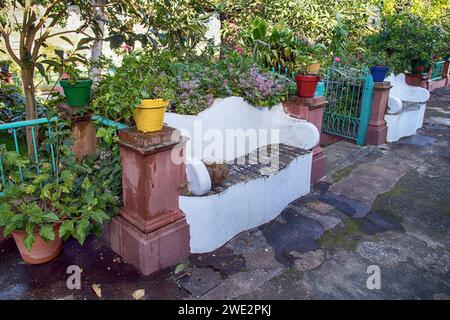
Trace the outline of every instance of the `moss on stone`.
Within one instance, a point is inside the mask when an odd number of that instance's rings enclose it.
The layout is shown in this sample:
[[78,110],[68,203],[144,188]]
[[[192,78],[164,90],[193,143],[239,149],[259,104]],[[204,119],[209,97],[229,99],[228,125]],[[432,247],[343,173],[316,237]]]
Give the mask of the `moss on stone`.
[[356,164],[352,164],[352,165],[346,167],[333,173],[332,173],[331,177],[333,181],[333,183],[335,183],[350,175],[351,173],[357,166]]
[[350,218],[345,221],[343,226],[336,227],[325,232],[321,238],[319,239],[319,243],[322,248],[328,249],[339,248],[343,248],[349,250],[355,250],[356,246],[362,239],[362,234],[358,226],[358,222],[354,219]]

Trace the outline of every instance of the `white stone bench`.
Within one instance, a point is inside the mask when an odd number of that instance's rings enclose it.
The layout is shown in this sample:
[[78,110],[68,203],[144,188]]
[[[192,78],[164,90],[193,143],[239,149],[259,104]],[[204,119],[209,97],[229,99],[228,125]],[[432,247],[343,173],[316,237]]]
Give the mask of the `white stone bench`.
[[[239,97],[230,97],[223,99],[216,99],[212,106],[196,116],[189,116],[166,113],[165,122],[170,126],[180,129],[182,133],[190,139],[187,143],[187,173],[190,195],[180,196],[180,208],[185,212],[191,233],[191,253],[211,252],[221,246],[241,232],[256,227],[272,220],[293,200],[308,193],[310,189],[312,154],[310,150],[319,142],[319,132],[314,125],[303,120],[293,118],[284,113],[282,104],[270,108],[264,107],[260,108],[252,106]],[[220,188],[211,190],[211,181],[207,170],[202,160],[212,160],[225,163],[230,169],[229,177]],[[266,145],[272,145],[267,158],[271,163],[240,163],[236,159],[247,161],[258,153],[264,155]],[[279,163],[277,168],[275,158]],[[276,157],[278,151],[280,156]]]
[[392,86],[389,93],[388,108],[385,118],[388,127],[387,138],[387,142],[393,142],[398,140],[403,137],[414,135],[418,129],[422,127],[423,123],[426,104],[430,97],[430,93],[426,89],[406,84],[405,75],[402,73],[396,76],[392,74],[384,80],[390,82]]

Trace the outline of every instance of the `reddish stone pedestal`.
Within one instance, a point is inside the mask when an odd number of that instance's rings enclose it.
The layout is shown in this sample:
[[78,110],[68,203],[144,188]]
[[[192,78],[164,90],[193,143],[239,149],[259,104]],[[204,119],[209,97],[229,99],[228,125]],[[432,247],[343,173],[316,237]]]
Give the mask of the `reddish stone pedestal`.
[[448,79],[450,68],[450,63],[449,61],[445,61],[443,66],[442,73],[442,78],[444,78]]
[[[284,109],[289,115],[296,118],[303,119],[314,124],[320,133],[322,125],[324,107],[327,103],[323,97],[304,98],[293,96],[284,102]],[[312,184],[326,175],[326,155],[323,149],[318,145],[313,148],[313,156],[311,178],[311,182]]]
[[184,158],[185,158],[185,141],[178,130],[165,126],[160,132],[150,133],[138,133],[134,127],[120,131],[120,149],[122,162],[123,206],[118,217],[114,218],[109,229],[109,236],[112,249],[121,256],[129,263],[135,266],[142,274],[147,275],[165,267],[175,264],[188,256],[190,252],[189,241],[189,227],[183,213],[179,207],[179,195],[186,182]]
[[384,119],[387,108],[390,88],[391,88],[390,82],[384,81],[386,82],[375,82],[374,85],[373,101],[372,104],[371,114],[367,131],[365,143],[367,145],[378,145],[386,143],[387,131],[387,127],[386,122]]
[[72,150],[79,159],[83,158],[86,156],[95,154],[97,148],[97,144],[96,129],[94,125],[91,120],[91,113],[81,115],[75,114],[79,108],[71,107],[64,105],[60,105],[59,109],[62,113],[62,117],[69,120],[73,121],[72,130],[72,138],[74,139],[74,143],[72,147]]

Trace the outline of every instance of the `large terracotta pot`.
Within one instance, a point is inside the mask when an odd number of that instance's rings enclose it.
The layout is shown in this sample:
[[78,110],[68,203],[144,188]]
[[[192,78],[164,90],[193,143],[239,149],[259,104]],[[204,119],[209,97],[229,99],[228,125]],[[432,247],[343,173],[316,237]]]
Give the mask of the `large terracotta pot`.
[[406,73],[405,76],[405,81],[408,85],[426,88],[427,80],[428,80],[428,76],[424,74],[418,74]]
[[31,251],[28,251],[24,244],[24,240],[26,236],[26,233],[21,231],[16,231],[12,233],[14,239],[18,248],[22,258],[26,263],[31,264],[42,264],[50,261],[57,257],[61,253],[63,241],[58,235],[59,225],[54,227],[55,236],[55,240],[51,241],[45,242],[38,233],[34,234],[36,240],[33,244]]

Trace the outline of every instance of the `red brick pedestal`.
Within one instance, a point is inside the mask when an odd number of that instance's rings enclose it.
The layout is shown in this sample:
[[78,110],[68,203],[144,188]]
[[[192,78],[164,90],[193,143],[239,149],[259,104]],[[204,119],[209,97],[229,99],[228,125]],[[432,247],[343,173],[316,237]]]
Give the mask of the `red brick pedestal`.
[[[320,133],[321,131],[324,107],[327,103],[323,97],[304,98],[293,96],[284,102],[284,110],[291,116],[296,118],[303,119],[314,124]],[[313,148],[313,157],[311,177],[311,182],[312,184],[326,175],[326,155],[323,149],[318,145]]]
[[444,64],[442,71],[442,78],[445,78],[447,80],[446,85],[450,84],[448,82],[450,65],[450,61],[445,61]]
[[374,89],[372,107],[365,143],[367,145],[378,145],[386,143],[387,131],[387,127],[386,122],[384,119],[387,108],[390,88],[391,88],[390,82],[384,81],[386,82],[374,82]]
[[91,120],[91,113],[87,113],[83,115],[76,114],[78,108],[70,107],[66,105],[62,105],[58,108],[62,113],[62,117],[69,120],[73,121],[72,128],[72,138],[74,139],[74,143],[72,147],[72,150],[79,159],[83,158],[86,156],[95,154],[97,147],[97,143],[96,130],[95,126]]
[[179,207],[179,195],[186,182],[184,158],[185,158],[185,142],[178,130],[165,126],[161,131],[153,133],[140,133],[134,127],[120,131],[120,149],[122,162],[123,206],[118,217],[114,218],[109,229],[109,237],[112,249],[126,261],[136,267],[142,274],[147,275],[166,267],[176,264],[189,255],[190,251],[189,243],[190,239],[188,226],[184,214]]

